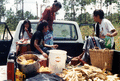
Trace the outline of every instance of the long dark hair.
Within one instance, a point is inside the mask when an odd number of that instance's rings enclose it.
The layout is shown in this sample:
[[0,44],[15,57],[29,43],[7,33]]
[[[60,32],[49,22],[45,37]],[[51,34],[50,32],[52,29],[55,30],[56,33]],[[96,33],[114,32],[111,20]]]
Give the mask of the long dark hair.
[[48,22],[45,20],[43,20],[39,22],[37,26],[37,31],[41,31],[42,33],[42,30],[45,28],[43,27],[48,25]]
[[24,31],[25,27],[24,25],[27,23],[29,24],[29,29],[28,27],[29,34],[31,31],[31,23],[27,18],[23,23],[21,29],[22,27],[22,33],[24,33],[25,29]]
[[61,3],[56,0],[55,0],[53,4],[54,5],[60,8],[62,7]]
[[23,36],[25,31],[25,29],[24,31],[25,27],[24,25],[27,23],[29,24],[29,28],[28,29],[29,33],[31,33],[31,22],[27,19],[26,18],[21,26],[19,37],[20,40],[20,38],[21,32]]

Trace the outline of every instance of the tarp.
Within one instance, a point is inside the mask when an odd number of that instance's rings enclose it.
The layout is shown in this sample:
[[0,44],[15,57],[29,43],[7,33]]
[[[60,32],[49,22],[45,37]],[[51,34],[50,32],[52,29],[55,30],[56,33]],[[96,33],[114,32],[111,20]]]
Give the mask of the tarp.
[[26,81],[65,81],[63,79],[55,74],[39,74],[35,76],[25,80]]

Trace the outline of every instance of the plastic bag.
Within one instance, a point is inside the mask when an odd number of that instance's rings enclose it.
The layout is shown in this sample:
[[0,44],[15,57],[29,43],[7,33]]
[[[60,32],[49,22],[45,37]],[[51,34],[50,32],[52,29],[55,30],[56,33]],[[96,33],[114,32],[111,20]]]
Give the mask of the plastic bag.
[[105,47],[111,49],[112,47],[112,38],[108,36],[106,36],[105,39]]
[[26,81],[65,81],[63,79],[55,74],[39,74],[33,77],[31,77],[25,80]]

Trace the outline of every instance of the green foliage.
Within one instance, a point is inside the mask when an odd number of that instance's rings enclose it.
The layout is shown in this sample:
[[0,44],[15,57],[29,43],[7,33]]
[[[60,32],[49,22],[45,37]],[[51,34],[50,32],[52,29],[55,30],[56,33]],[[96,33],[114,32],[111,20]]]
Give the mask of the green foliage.
[[6,10],[3,3],[5,0],[0,0],[0,20],[1,22],[1,17],[5,15],[5,10]]
[[64,9],[66,12],[65,13],[65,17],[64,15],[65,20],[75,20],[75,18],[76,14],[75,14],[78,9],[79,8],[75,8],[75,6],[78,6],[78,2],[76,0],[76,2],[73,0],[64,0],[63,5],[64,5]]
[[22,10],[18,10],[16,13],[16,16],[18,19],[19,20],[25,19],[23,17]]
[[[93,27],[87,26],[81,26],[80,28],[82,35],[83,40],[85,40],[85,36],[93,36],[94,31]],[[120,29],[120,25],[118,24],[113,24],[113,25],[118,32],[117,36],[114,37],[115,46],[115,50],[119,50],[120,52],[120,31],[119,33]]]
[[[94,22],[93,17],[91,16],[92,15],[87,12],[87,13],[83,13],[79,15],[76,20],[78,22],[78,24],[81,24],[81,23],[89,23],[90,24],[96,23]],[[114,13],[114,14],[113,13],[111,18],[111,14],[107,15],[105,14],[105,17],[107,19],[110,20],[113,24],[120,24],[120,14],[119,13]],[[111,21],[112,20],[112,21]]]
[[94,31],[93,27],[87,26],[81,26],[80,28],[82,35],[83,40],[85,40],[85,36],[93,36]]
[[80,24],[83,23],[92,23],[90,24],[94,23],[92,16],[87,12],[88,13],[83,13],[78,16],[76,21]]
[[113,20],[111,22],[115,24],[119,24],[120,23],[119,20],[120,22],[120,17],[119,13],[116,13],[112,14],[112,18],[111,15],[110,15],[104,17],[108,19],[109,20]]
[[97,2],[95,1],[97,0],[80,0],[79,4],[83,7],[88,4],[93,3]]
[[120,51],[120,31],[119,33],[120,29],[120,24],[114,23],[113,25],[118,32],[117,36],[114,37],[115,45],[115,49]]
[[[110,4],[115,3],[118,1],[116,0],[105,0],[106,5],[107,3],[108,4],[112,5]],[[108,6],[109,5],[107,5],[107,6]]]
[[18,23],[18,18],[14,17],[16,16],[12,16],[6,19],[8,20],[6,21],[8,26],[10,30],[15,30]]
[[[12,10],[12,9],[9,10],[7,10],[6,13],[7,20],[6,21],[8,26],[10,30],[15,30],[17,25],[20,20],[22,20],[22,10],[18,10],[15,15],[13,11]],[[26,11],[24,14],[24,20],[25,18],[32,19],[37,19],[37,16],[34,17],[31,13],[32,12]]]
[[76,16],[77,11],[81,9],[81,13],[83,9],[85,12],[86,8],[85,10],[84,6],[90,4],[91,3],[95,3],[96,0],[64,0],[63,5],[64,5],[64,9],[66,12],[65,13],[65,17],[64,15],[65,20],[71,20],[75,21],[77,19]]
[[[64,6],[65,14],[64,19],[66,20],[70,20],[77,21],[79,23],[94,23],[93,18],[89,15],[91,14],[86,13],[86,11],[85,6],[91,4],[89,3],[96,4],[96,0],[64,0],[63,4]],[[118,15],[117,13],[113,14],[110,12],[109,11],[106,15],[105,13],[105,18],[109,19],[111,22],[116,23],[120,23],[119,20],[120,22],[120,2],[117,2],[120,0],[105,0],[105,3],[102,5],[106,5],[106,7],[107,7],[113,3],[117,3],[118,4],[117,8],[118,6]],[[81,11],[80,15],[77,17],[76,14],[78,10],[82,10]],[[81,13],[83,12],[84,10],[84,13]],[[75,1],[77,2],[74,2]]]
[[26,11],[24,15],[26,15],[23,17],[30,19],[34,19],[34,17],[31,12],[27,11]]
[[7,10],[5,16],[8,18],[14,15],[14,13],[10,7],[10,10]]

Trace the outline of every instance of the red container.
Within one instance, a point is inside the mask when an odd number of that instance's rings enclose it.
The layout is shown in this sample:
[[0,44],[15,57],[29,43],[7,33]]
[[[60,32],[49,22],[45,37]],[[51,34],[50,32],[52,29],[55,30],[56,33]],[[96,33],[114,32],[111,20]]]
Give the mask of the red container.
[[31,51],[30,45],[28,44],[22,44],[18,45],[20,46],[20,53],[25,53],[23,52]]
[[71,65],[75,65],[74,66],[78,64],[79,62],[79,60],[77,59],[71,59]]
[[39,60],[40,66],[48,67],[48,60],[46,59],[41,59]]
[[13,60],[9,60],[7,64],[7,81],[14,81],[14,61]]

